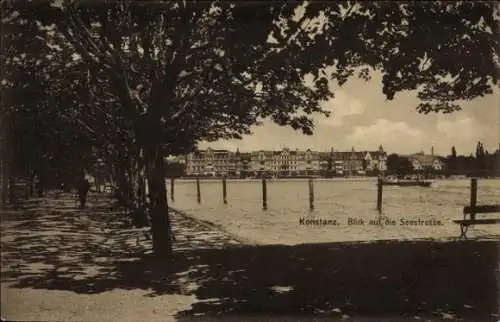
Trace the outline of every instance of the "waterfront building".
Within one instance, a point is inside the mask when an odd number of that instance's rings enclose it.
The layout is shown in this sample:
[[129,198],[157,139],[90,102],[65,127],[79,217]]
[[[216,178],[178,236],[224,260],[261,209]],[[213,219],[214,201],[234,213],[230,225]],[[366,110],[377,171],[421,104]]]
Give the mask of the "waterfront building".
[[236,153],[226,150],[217,150],[209,148],[206,150],[199,150],[188,154],[186,160],[186,174],[189,175],[216,176],[223,176],[225,175],[232,176],[236,175],[237,163]]
[[383,149],[382,145],[380,145],[378,150],[374,151],[367,151],[364,158],[365,163],[365,167],[367,171],[378,171],[383,172],[387,170],[387,154]]
[[341,151],[331,151],[332,159],[332,170],[340,174],[360,174],[368,172],[378,171],[382,172],[387,170],[386,160],[387,162],[387,153],[384,151],[382,146],[379,146],[379,149],[375,151],[355,151],[354,146],[349,152]]
[[430,170],[439,171],[444,170],[444,164],[439,157],[432,154],[430,155],[426,155],[422,152],[408,156],[408,158],[412,165],[414,170],[419,171],[426,170]]
[[263,150],[241,153],[238,148],[236,152],[225,150],[217,150],[209,148],[191,153],[186,156],[186,174],[193,176],[249,176],[258,177],[263,176],[280,177],[313,176],[324,175],[328,173],[334,173],[342,175],[362,174],[371,171],[385,171],[387,156],[381,145],[377,151],[355,151],[353,147],[350,151],[334,151],[333,147],[329,152],[321,152],[308,150],[293,150],[286,148],[277,151]]

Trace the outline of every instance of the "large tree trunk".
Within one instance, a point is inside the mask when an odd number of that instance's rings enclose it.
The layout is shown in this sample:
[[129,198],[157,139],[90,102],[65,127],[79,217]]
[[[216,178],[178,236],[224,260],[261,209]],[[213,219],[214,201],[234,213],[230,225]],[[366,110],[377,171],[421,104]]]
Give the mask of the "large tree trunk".
[[159,147],[150,147],[147,154],[148,176],[148,184],[151,206],[151,226],[153,245],[153,251],[156,256],[160,258],[168,258],[172,253],[172,247],[171,228],[166,195],[165,172],[163,156]]

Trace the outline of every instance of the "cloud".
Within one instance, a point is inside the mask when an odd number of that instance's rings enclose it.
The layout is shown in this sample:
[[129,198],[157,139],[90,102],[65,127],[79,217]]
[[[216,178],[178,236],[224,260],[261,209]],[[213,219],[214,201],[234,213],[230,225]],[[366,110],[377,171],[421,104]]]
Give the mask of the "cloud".
[[223,140],[216,142],[201,142],[199,146],[202,148],[210,147],[215,148],[226,149],[234,151],[238,148],[242,151],[250,151],[263,149],[268,150],[279,149],[284,146],[290,147],[295,142],[307,139],[299,131],[295,131],[289,127],[278,126],[269,120],[265,120],[262,126],[254,126],[252,129],[254,133],[253,135],[245,136],[243,140]]
[[[238,147],[242,151],[265,149],[279,149],[283,147],[304,149],[309,148],[327,152],[332,147],[339,150],[349,150],[354,146],[356,150],[368,150],[377,149],[380,144],[390,153],[406,154],[424,150],[425,153],[430,153],[432,146],[436,154],[449,155],[452,146],[456,147],[457,153],[466,155],[475,150],[477,141],[483,142],[488,151],[495,151],[500,141],[500,110],[498,106],[499,98],[498,93],[463,103],[463,110],[449,115],[435,114],[422,115],[417,113],[414,108],[419,102],[414,93],[404,92],[397,95],[393,101],[387,101],[380,88],[381,77],[380,73],[373,73],[373,80],[366,83],[354,78],[340,88],[331,82],[330,89],[335,92],[336,98],[323,103],[322,108],[333,112],[329,118],[319,115],[314,115],[315,129],[313,136],[305,136],[299,131],[295,131],[289,127],[281,127],[266,119],[263,126],[253,126],[254,135],[245,136],[242,140],[222,140],[210,143],[204,142],[200,144],[200,149],[209,146],[234,150]],[[306,77],[306,84],[312,84],[312,74]]]
[[500,141],[500,130],[499,123],[494,123],[495,117],[491,114],[489,122],[487,121],[480,121],[477,117],[473,117],[469,115],[454,115],[440,116],[436,123],[435,131],[441,144],[446,144],[448,152],[452,145],[456,147],[458,153],[468,154],[474,151],[478,141],[482,142],[488,151],[493,151],[497,149]]
[[322,108],[332,112],[329,118],[322,117],[318,120],[319,124],[329,125],[334,127],[338,127],[342,125],[345,118],[348,117],[361,114],[366,110],[366,105],[360,100],[351,96],[345,92],[338,89],[335,93],[335,98],[332,99],[321,104]]
[[238,148],[242,151],[248,151],[264,149],[265,150],[279,150],[285,147],[291,149],[305,149],[309,148],[324,151],[330,150],[331,146],[338,144],[336,138],[340,137],[338,133],[339,128],[334,128],[327,126],[317,126],[312,136],[305,135],[300,131],[295,130],[288,126],[280,126],[267,119],[262,126],[256,126],[252,128],[254,134],[246,136],[241,140],[222,140],[215,142],[200,142],[199,147],[204,148],[209,146],[213,148],[235,150]]
[[436,130],[447,138],[452,139],[463,142],[473,142],[478,140],[484,135],[485,131],[485,127],[473,118],[468,116],[466,116],[453,120],[449,120],[443,117],[439,119],[436,125]]
[[390,121],[386,119],[378,119],[375,123],[365,126],[356,126],[351,133],[346,137],[346,141],[357,149],[376,149],[381,143],[386,151],[397,151],[403,153],[419,152],[425,140],[425,134],[418,129],[414,128],[402,121]]

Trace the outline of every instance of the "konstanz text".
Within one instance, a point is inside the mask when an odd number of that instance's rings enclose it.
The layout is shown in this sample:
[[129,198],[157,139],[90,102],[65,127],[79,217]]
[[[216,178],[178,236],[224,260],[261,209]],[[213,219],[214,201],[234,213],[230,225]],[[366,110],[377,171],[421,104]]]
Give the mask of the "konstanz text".
[[322,218],[324,219],[308,218],[303,217],[299,218],[299,224],[302,225],[338,225],[338,224],[337,220],[327,219]]

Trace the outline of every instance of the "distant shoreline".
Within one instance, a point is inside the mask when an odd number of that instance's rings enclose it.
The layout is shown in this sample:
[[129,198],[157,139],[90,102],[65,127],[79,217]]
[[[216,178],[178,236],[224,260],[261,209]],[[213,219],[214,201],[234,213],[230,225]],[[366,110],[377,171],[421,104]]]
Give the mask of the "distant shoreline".
[[[372,176],[352,176],[350,177],[333,177],[329,178],[323,177],[313,177],[311,178],[317,181],[372,181],[372,180],[376,181],[378,177]],[[288,177],[286,178],[265,178],[266,180],[271,181],[296,181],[307,180],[312,177]],[[438,178],[424,179],[427,180],[435,181],[458,180],[469,180],[475,177],[451,177],[447,178]],[[235,181],[261,181],[263,178],[236,178],[226,177],[226,180]],[[199,180],[210,181],[215,181],[222,180],[224,177],[199,177],[198,176]],[[197,177],[176,177],[175,180],[183,180],[188,181],[197,179]],[[500,177],[488,177],[486,178],[477,178],[480,180],[500,180]],[[172,178],[167,178],[168,181]]]

